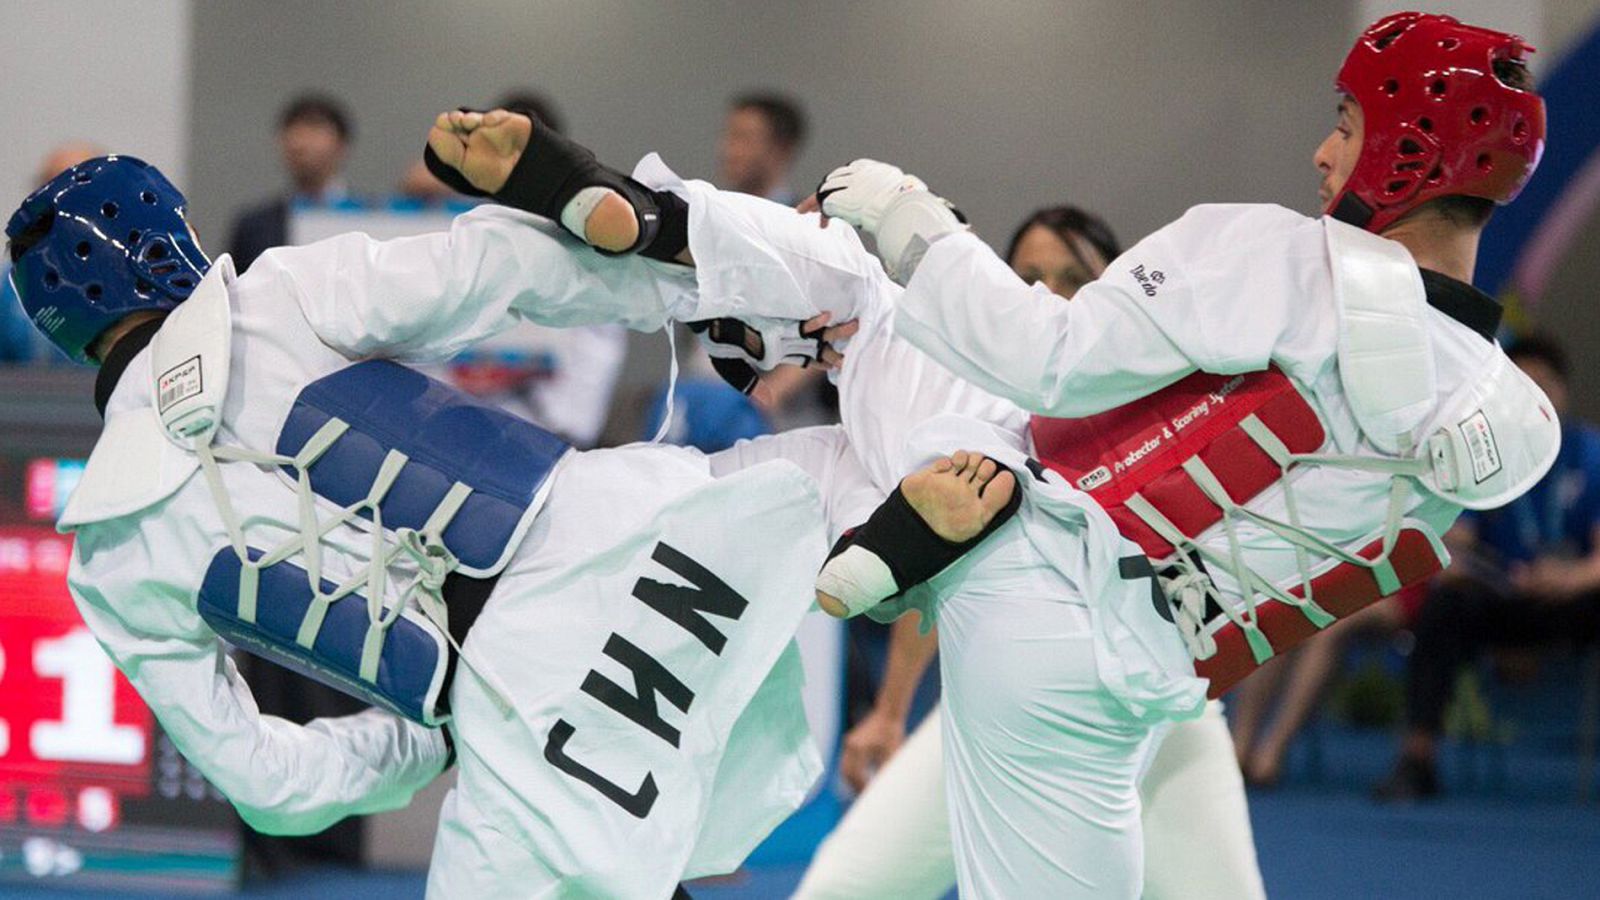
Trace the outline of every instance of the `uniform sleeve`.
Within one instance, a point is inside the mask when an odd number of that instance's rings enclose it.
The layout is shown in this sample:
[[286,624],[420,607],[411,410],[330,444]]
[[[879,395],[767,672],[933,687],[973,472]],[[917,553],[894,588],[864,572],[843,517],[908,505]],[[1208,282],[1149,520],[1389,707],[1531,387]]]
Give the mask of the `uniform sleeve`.
[[728,449],[709,454],[710,472],[717,478],[766,462],[781,459],[797,465],[818,483],[828,523],[828,539],[831,543],[845,530],[861,524],[887,496],[875,486],[851,448],[841,426],[815,426],[739,441]]
[[276,278],[296,298],[315,332],[327,344],[350,357],[384,356],[413,361],[446,359],[474,341],[507,328],[519,318],[554,327],[614,323],[645,331],[658,329],[694,292],[693,272],[635,256],[609,257],[597,253],[546,220],[503,207],[488,205],[457,217],[447,231],[380,242],[360,233],[345,234],[303,247],[277,249],[265,255],[244,277]]
[[[449,754],[442,733],[377,710],[336,718],[319,718],[304,726],[262,714],[220,640],[204,626],[186,593],[174,584],[158,580],[152,558],[139,559],[148,549],[145,536],[136,532],[114,545],[98,539],[95,526],[80,529],[68,585],[87,626],[147,703],[179,750],[233,803],[246,824],[268,834],[307,834],[319,831],[350,815],[380,812],[406,806],[413,794],[443,771]],[[90,547],[94,561],[85,567],[83,548]],[[100,528],[123,529],[120,521]],[[130,573],[149,573],[135,580]]]
[[1112,262],[1104,274],[1067,302],[1040,287],[1025,285],[993,251],[971,234],[954,234],[934,242],[909,285],[896,312],[896,332],[957,373],[1033,412],[1058,416],[1089,416],[1145,396],[1198,369],[1225,374],[1264,369],[1296,322],[1296,313],[1315,314],[1316,303],[1332,302],[1322,227],[1315,221],[1273,206],[1202,206],[1139,243]]

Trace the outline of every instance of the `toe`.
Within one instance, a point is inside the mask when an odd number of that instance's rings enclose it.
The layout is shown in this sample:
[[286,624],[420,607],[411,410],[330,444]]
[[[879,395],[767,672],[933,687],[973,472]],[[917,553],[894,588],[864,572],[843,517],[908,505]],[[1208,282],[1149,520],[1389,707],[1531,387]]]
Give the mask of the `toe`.
[[959,477],[965,478],[970,455],[965,451],[957,451],[951,455],[952,466],[955,474]]
[[934,461],[931,465],[932,471],[936,473],[943,473],[951,471],[954,467],[953,461],[948,457],[944,457]]
[[981,501],[984,511],[983,518],[986,524],[1010,502],[1017,487],[1015,476],[1008,470],[1001,470],[987,485],[981,496]]
[[987,457],[983,457],[976,468],[976,481],[980,488],[980,490],[990,482],[994,477],[999,468],[997,462]]

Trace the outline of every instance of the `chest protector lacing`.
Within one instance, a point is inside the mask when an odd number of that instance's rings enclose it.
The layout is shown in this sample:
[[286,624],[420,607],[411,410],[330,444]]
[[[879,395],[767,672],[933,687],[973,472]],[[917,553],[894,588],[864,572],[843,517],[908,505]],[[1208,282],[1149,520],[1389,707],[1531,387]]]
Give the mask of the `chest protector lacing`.
[[[230,543],[214,557],[197,601],[200,613],[221,636],[354,695],[424,724],[437,725],[449,717],[443,685],[452,657],[473,669],[501,705],[510,694],[490,673],[471,665],[452,633],[442,587],[453,571],[480,578],[498,574],[526,534],[568,446],[554,435],[403,366],[378,359],[357,363],[302,386],[271,453],[217,441],[231,360],[231,313],[225,291],[217,290],[180,306],[151,341],[152,377],[158,417],[169,440],[194,453]],[[254,547],[222,477],[222,465],[242,463],[280,470],[295,488],[297,534],[270,546]],[[325,539],[343,525],[366,531],[370,538],[365,566],[341,581],[326,580]],[[391,591],[390,567],[409,573],[406,582]],[[400,641],[388,640],[397,629],[406,632]]]
[[[1275,369],[1230,377],[1198,372],[1140,401],[1089,418],[1071,420],[1034,417],[1031,428],[1037,454],[1044,463],[1096,499],[1124,534],[1167,571],[1161,584],[1172,605],[1170,612],[1202,674],[1221,680],[1245,660],[1219,659],[1219,640],[1226,647],[1235,632],[1249,651],[1248,671],[1276,653],[1268,629],[1292,643],[1303,628],[1264,628],[1257,597],[1276,599],[1317,631],[1337,620],[1320,597],[1324,589],[1355,590],[1375,600],[1439,569],[1443,552],[1431,535],[1401,542],[1404,532],[1426,528],[1405,518],[1414,479],[1431,470],[1431,460],[1404,452],[1393,458],[1320,453],[1327,439],[1322,423],[1290,379]],[[1303,526],[1293,484],[1298,469],[1312,465],[1378,472],[1391,477],[1383,526],[1356,552],[1334,543]],[[1282,588],[1249,566],[1238,532],[1239,522],[1251,522],[1293,547],[1299,571],[1298,586]],[[1276,484],[1284,495],[1285,520],[1265,515],[1245,505]],[[1223,596],[1207,572],[1226,571],[1238,583],[1240,598],[1236,603]],[[1227,544],[1224,552],[1202,544],[1196,538],[1218,523]],[[1347,567],[1370,575],[1352,584]],[[1313,563],[1313,556],[1334,561],[1335,570]],[[1348,597],[1330,605],[1348,615]],[[1403,548],[1407,557],[1397,569],[1396,548]]]

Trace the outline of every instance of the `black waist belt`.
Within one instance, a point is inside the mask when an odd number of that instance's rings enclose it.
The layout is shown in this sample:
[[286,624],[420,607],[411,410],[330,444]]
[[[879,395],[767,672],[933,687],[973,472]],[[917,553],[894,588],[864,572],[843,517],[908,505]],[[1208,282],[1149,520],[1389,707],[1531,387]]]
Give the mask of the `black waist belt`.
[[[464,646],[469,632],[481,614],[499,578],[499,573],[485,578],[470,577],[459,572],[451,572],[445,579],[441,588],[441,595],[448,612],[449,634],[457,646]],[[449,709],[449,695],[458,663],[457,654],[453,646],[449,651],[450,657],[440,695],[443,707]]]

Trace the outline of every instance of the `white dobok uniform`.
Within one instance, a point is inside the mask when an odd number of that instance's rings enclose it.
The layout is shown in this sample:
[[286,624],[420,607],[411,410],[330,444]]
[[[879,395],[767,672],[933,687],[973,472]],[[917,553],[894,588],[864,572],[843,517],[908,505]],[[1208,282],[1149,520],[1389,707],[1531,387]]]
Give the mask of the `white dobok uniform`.
[[[1201,718],[1177,723],[1167,732],[1139,786],[1145,858],[1143,897],[1147,900],[1249,900],[1266,896],[1257,860],[1244,786],[1220,701],[1210,701]],[[857,798],[814,856],[792,900],[863,900],[890,896],[903,900],[935,900],[948,894],[957,879],[943,766],[941,711],[935,707]]]
[[[970,897],[1138,896],[1142,867],[1137,784],[1164,722],[1200,715],[1207,689],[1192,662],[1228,624],[1254,629],[1256,608],[1295,604],[1290,592],[1404,526],[1424,536],[1423,549],[1443,557],[1438,538],[1464,506],[1491,507],[1520,494],[1548,468],[1560,438],[1549,403],[1490,339],[1426,304],[1421,275],[1401,246],[1343,225],[1270,206],[1202,206],[1136,245],[1069,303],[1024,283],[977,237],[959,232],[936,240],[904,291],[889,281],[849,227],[818,229],[816,218],[680,180],[648,157],[634,177],[687,195],[702,314],[804,319],[823,311],[863,321],[838,380],[844,431],[873,481],[884,491],[930,457],[957,447],[981,450],[1024,474],[1028,425],[1017,407],[1052,416],[1082,416],[1122,407],[1198,371],[1229,374],[1281,368],[1327,433],[1315,460],[1282,457],[1287,476],[1245,502],[1228,505],[1216,524],[1182,540],[1208,567],[1158,594],[1146,555],[1090,496],[1053,472],[1020,478],[1025,499],[1016,518],[932,582],[873,613],[918,606],[937,615],[944,686],[944,753],[960,890]],[[902,337],[967,381],[949,383],[928,367],[889,364]],[[1221,602],[1229,615],[1203,620],[1195,597]],[[1368,562],[1386,584],[1386,558]]]
[[[447,763],[441,731],[380,710],[298,726],[260,713],[222,643],[196,607],[203,578],[236,548],[291,548],[285,562],[359,588],[326,608],[327,622],[359,603],[373,615],[446,626],[438,610],[440,547],[425,527],[406,534],[373,524],[299,484],[273,451],[306,385],[378,359],[436,361],[522,318],[553,326],[613,321],[653,329],[693,299],[694,281],[680,268],[597,255],[542,219],[487,206],[458,218],[448,232],[379,243],[357,233],[269,252],[239,277],[224,256],[124,370],[109,400],[104,431],[59,525],[76,535],[69,583],[85,622],[153,710],[172,740],[258,830],[276,833],[315,832],[348,815],[400,808]],[[812,583],[827,547],[816,481],[793,464],[774,462],[713,479],[706,456],[677,447],[639,446],[561,454],[495,566],[499,579],[467,638],[448,698],[461,778],[444,805],[429,881],[429,896],[460,898],[560,896],[666,897],[681,878],[729,871],[803,799],[821,769],[798,699],[801,673],[791,635],[813,602]],[[174,418],[192,404],[221,426],[192,441]],[[379,480],[403,484],[410,463],[390,452]],[[838,448],[831,444],[811,455],[818,475],[831,479]],[[278,600],[264,586],[249,599],[260,622]],[[718,585],[723,605],[701,610],[697,600]],[[314,564],[303,535],[322,531]],[[317,461],[296,465],[316,479]]]

